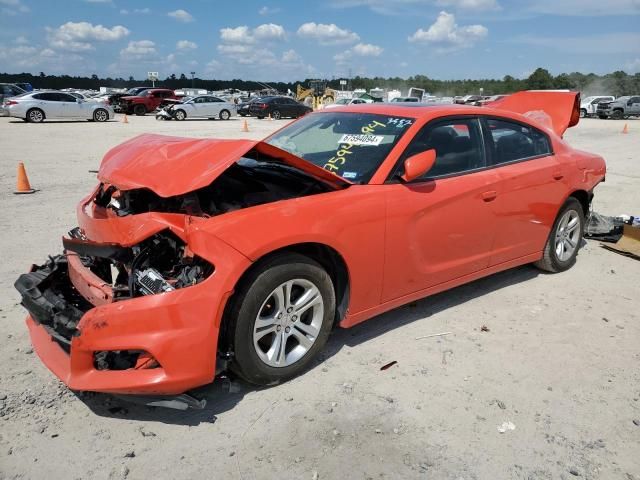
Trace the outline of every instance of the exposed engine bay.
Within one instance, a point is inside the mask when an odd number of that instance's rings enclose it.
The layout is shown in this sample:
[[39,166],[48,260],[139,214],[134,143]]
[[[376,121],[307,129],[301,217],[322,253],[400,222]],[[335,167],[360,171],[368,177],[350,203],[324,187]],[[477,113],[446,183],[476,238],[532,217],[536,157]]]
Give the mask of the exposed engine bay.
[[180,213],[197,216],[214,216],[241,209],[268,203],[332,191],[336,188],[296,168],[283,163],[248,158],[251,153],[234,164],[208,186],[185,194],[164,198],[148,189],[139,189],[120,191],[114,186],[102,183],[94,199],[96,206],[111,210],[119,216],[124,216],[150,212]]

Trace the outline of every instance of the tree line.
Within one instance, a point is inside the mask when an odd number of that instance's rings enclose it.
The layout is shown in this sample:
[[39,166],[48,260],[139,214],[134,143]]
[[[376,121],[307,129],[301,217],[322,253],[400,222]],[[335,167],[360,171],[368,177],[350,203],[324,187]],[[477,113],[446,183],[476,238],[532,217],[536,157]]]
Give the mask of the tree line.
[[[527,78],[519,79],[508,75],[500,79],[437,80],[424,75],[418,75],[407,78],[393,77],[363,77],[357,76],[348,80],[348,89],[363,88],[368,91],[373,88],[397,89],[405,93],[411,87],[422,88],[432,94],[440,96],[451,96],[471,94],[479,94],[481,88],[484,95],[501,94],[530,89],[568,89],[581,91],[583,96],[605,94],[618,96],[625,95],[640,95],[640,73],[630,75],[623,71],[617,71],[605,75],[587,74],[576,72],[554,76],[543,68],[538,68]],[[138,80],[131,76],[127,78],[101,78],[94,74],[89,77],[62,75],[49,75],[41,72],[37,75],[26,73],[14,74],[0,73],[0,82],[11,83],[30,83],[37,89],[56,89],[69,88],[97,90],[101,87],[131,88],[137,86],[152,86],[149,80]],[[156,86],[173,89],[191,87],[213,90],[235,89],[253,91],[263,89],[265,84],[279,91],[295,90],[297,84],[307,85],[311,79],[306,79],[299,82],[258,82],[239,79],[225,80],[190,78],[183,73],[179,75],[174,74],[156,82]],[[340,79],[328,80],[328,87],[341,90]]]

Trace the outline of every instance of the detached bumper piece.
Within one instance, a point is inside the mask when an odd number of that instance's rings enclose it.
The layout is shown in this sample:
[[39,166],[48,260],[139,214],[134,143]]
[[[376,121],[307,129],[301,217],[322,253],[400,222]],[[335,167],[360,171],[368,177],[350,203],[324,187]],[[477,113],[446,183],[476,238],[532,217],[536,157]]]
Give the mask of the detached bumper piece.
[[60,255],[51,258],[44,266],[32,266],[31,271],[20,276],[14,285],[22,297],[22,304],[27,310],[35,322],[45,328],[54,340],[69,354],[71,339],[79,334],[77,327],[84,313],[92,307],[69,282],[69,273],[68,262],[65,256]]

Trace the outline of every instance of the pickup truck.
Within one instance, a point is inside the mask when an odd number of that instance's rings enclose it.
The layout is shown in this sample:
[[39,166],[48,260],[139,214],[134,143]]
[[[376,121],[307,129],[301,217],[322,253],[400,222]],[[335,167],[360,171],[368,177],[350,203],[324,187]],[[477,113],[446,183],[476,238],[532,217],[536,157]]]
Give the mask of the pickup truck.
[[600,103],[614,102],[615,97],[611,96],[600,96],[590,96],[582,99],[580,107],[580,117],[583,118],[598,114],[597,113],[597,108]]
[[600,119],[612,118],[613,119],[622,119],[631,116],[640,116],[640,96],[626,96],[620,97],[611,102],[602,103],[598,104],[597,114]]
[[128,96],[120,98],[120,108],[125,113],[141,116],[154,111],[167,99],[177,99],[177,98],[173,90],[167,89],[154,88],[145,90],[139,94],[134,96]]

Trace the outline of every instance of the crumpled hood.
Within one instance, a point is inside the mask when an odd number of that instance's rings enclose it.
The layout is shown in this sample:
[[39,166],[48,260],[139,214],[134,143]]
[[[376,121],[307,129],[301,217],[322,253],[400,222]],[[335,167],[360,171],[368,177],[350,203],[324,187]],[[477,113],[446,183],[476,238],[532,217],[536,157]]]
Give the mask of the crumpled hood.
[[148,134],[143,134],[111,149],[104,157],[98,173],[98,178],[101,182],[111,184],[122,190],[146,188],[165,198],[182,194],[207,186],[233,164],[252,150],[256,151],[304,171],[309,174],[339,187],[352,183],[290,153],[261,141],[248,140],[198,139]]

